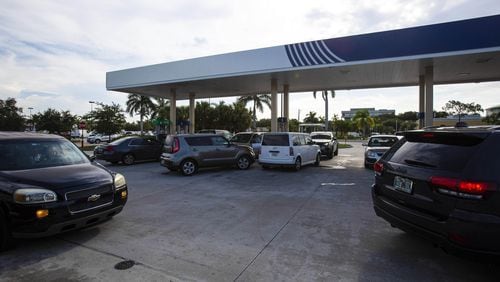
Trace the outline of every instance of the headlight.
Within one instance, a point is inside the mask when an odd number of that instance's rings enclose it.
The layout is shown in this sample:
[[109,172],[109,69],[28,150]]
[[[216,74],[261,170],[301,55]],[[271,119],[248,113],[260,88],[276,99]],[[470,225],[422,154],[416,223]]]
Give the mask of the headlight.
[[371,158],[377,158],[378,156],[378,154],[372,151],[368,151],[367,154],[368,157]]
[[126,182],[125,178],[122,174],[118,173],[116,173],[114,177],[114,184],[116,189],[119,189],[124,188],[125,184],[126,186]]
[[57,195],[52,191],[45,189],[31,188],[23,189],[19,189],[15,191],[13,196],[16,203],[25,204],[46,203],[53,202],[57,201]]

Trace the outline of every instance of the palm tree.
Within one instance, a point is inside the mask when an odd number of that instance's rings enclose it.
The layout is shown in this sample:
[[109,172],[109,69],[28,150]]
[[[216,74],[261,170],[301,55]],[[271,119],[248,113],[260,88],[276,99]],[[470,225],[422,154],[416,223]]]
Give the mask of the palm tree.
[[317,113],[313,111],[310,111],[306,116],[303,121],[305,122],[303,123],[318,123],[319,121],[318,117],[316,117],[316,115]]
[[144,116],[146,116],[150,114],[152,109],[154,108],[154,105],[150,97],[144,96],[137,94],[129,94],[128,99],[126,103],[127,106],[126,111],[130,114],[131,118],[135,113],[139,113],[140,117],[140,134],[143,135],[143,122]]
[[239,98],[238,97],[238,102],[243,104],[246,105],[250,102],[253,102],[253,111],[252,109],[253,117],[253,128],[255,131],[256,127],[257,119],[256,114],[256,110],[259,110],[262,114],[263,110],[263,106],[264,104],[269,108],[271,108],[271,96],[268,94],[256,94],[248,96],[243,96]]
[[355,116],[353,118],[353,122],[357,123],[358,129],[359,129],[363,131],[363,135],[365,138],[366,134],[366,129],[374,126],[375,122],[373,118],[371,117],[370,116],[368,111],[366,110],[361,110],[356,112]]
[[[328,90],[323,90],[322,92],[321,90],[322,97],[325,103],[325,117],[323,121],[321,121],[325,123],[325,130],[329,131],[328,130],[329,121],[328,118]],[[335,98],[335,94],[334,90],[330,90],[331,95],[332,99]],[[316,100],[316,91],[315,92],[314,90],[313,95]]]
[[161,132],[165,133],[165,126],[168,125],[169,111],[170,113],[169,104],[169,100],[164,98],[156,97],[154,97],[153,100],[154,107],[151,110],[151,119],[156,119],[152,122],[155,124],[157,134],[160,134]]

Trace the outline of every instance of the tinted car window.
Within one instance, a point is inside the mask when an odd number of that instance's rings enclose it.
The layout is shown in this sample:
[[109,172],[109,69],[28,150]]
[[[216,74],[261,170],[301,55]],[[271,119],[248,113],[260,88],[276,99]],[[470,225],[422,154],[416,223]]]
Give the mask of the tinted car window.
[[185,139],[187,143],[191,146],[212,146],[212,143],[210,138],[208,137],[186,137]]
[[262,145],[273,146],[289,146],[289,138],[287,134],[274,134],[270,135],[264,135],[262,143]]
[[211,137],[213,145],[219,146],[222,145],[227,145],[229,144],[228,140],[224,138],[221,136],[213,136],[215,137]]
[[254,135],[252,139],[251,143],[261,143],[262,141],[262,136],[260,135]]
[[138,138],[139,139],[135,139],[131,140],[130,144],[128,145],[144,145],[146,144],[145,140]]
[[56,140],[50,141],[4,141],[0,143],[0,170],[21,170],[26,169],[50,167],[77,164],[88,163],[89,161],[85,155],[72,144],[68,142]]
[[390,147],[396,143],[399,139],[396,137],[374,137],[370,138],[368,145],[370,147]]
[[238,134],[234,136],[233,136],[231,140],[231,141],[236,142],[244,143],[248,143],[252,135],[253,134]]
[[426,167],[459,172],[463,170],[469,160],[479,148],[478,144],[483,140],[477,138],[475,142],[469,142],[472,140],[457,140],[457,136],[453,135],[448,136],[441,136],[438,138],[426,138],[411,136],[405,142],[401,143],[388,153],[388,159],[392,162],[400,163],[410,165]]

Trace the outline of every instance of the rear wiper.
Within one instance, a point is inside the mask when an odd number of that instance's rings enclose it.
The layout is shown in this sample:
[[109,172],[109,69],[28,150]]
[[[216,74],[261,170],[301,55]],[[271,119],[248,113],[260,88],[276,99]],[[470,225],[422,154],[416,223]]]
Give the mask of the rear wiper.
[[410,165],[415,165],[419,166],[435,168],[436,166],[434,165],[419,161],[407,159],[405,159],[404,162]]

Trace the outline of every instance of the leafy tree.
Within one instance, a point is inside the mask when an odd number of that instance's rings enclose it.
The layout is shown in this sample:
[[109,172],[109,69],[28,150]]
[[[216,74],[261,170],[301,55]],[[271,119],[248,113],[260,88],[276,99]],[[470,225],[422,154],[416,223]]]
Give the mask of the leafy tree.
[[483,111],[481,105],[473,103],[463,103],[459,101],[453,100],[449,100],[442,109],[452,115],[458,115],[459,119],[459,122],[461,122],[461,117],[468,114],[475,114]]
[[313,111],[310,111],[306,116],[303,121],[305,122],[303,123],[319,123],[319,118],[316,117],[317,113]]
[[409,111],[407,112],[401,113],[397,115],[398,120],[411,121],[417,121],[418,119],[418,113],[414,111]]
[[140,134],[143,135],[143,119],[151,113],[151,111],[154,107],[155,106],[150,97],[144,96],[137,94],[129,94],[128,99],[126,103],[127,106],[126,111],[130,114],[131,118],[137,112],[140,116]]
[[351,130],[352,126],[352,122],[348,120],[335,119],[334,122],[334,126],[336,130],[336,131],[340,132],[343,137],[346,138],[347,138],[348,132]]
[[499,125],[500,123],[500,113],[494,113],[482,119],[482,121],[488,123],[486,124],[495,125]]
[[241,132],[246,130],[251,126],[253,118],[248,109],[245,108],[245,104],[241,102],[236,102],[232,104],[231,108],[232,112],[230,122],[231,126],[229,127],[228,127],[230,131],[235,132]]
[[25,121],[21,114],[23,112],[22,108],[16,106],[17,102],[16,102],[15,98],[8,98],[5,100],[0,99],[0,130],[9,131],[19,131],[24,130],[24,123]]
[[[92,116],[94,120],[94,127],[97,132],[103,133],[107,135],[111,135],[120,132],[123,128],[126,122],[125,117],[119,104],[112,103],[112,105],[108,105],[102,104],[101,107],[93,111]],[[111,141],[111,136],[108,141]]]
[[169,117],[170,113],[169,100],[164,98],[156,97],[154,98],[153,99],[153,107],[151,110],[151,117],[156,128],[156,133],[158,134],[162,132],[166,132],[166,128],[169,124]]
[[289,131],[292,132],[298,132],[299,130],[299,121],[296,119],[290,119],[289,122]]
[[215,129],[214,118],[215,120],[215,112],[210,103],[209,103],[205,101],[201,101],[196,103],[195,114],[195,131],[198,131],[202,129]]
[[264,108],[263,107],[265,104],[269,109],[271,106],[271,96],[268,94],[255,94],[253,95],[247,96],[243,96],[239,98],[238,97],[238,102],[240,102],[244,104],[245,105],[249,103],[249,102],[253,102],[253,108],[252,112],[253,116],[253,127],[254,131],[257,126],[257,122],[256,111],[258,110],[262,113]]
[[375,123],[374,119],[370,116],[368,111],[366,110],[361,110],[356,112],[355,116],[353,117],[353,121],[363,133],[364,138],[366,135],[367,130],[373,127]]
[[271,126],[271,119],[259,119],[261,120],[257,121],[257,127],[266,128],[268,128],[268,130]]
[[444,118],[448,117],[449,114],[447,112],[443,111],[433,111],[434,117],[437,118]]
[[68,111],[64,111],[60,112],[54,109],[50,108],[42,113],[37,114],[33,115],[33,120],[37,125],[37,130],[45,130],[51,133],[58,133],[58,134],[70,132],[78,120],[78,116],[73,115]]

